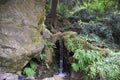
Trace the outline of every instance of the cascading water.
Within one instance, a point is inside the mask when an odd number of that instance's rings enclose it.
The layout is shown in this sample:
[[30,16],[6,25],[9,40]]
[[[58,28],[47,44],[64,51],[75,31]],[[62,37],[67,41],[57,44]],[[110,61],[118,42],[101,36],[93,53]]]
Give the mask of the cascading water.
[[59,38],[59,52],[60,56],[59,67],[59,72],[57,76],[61,77],[65,77],[66,75],[66,73],[63,73],[63,53],[64,55],[63,50],[63,42],[61,38]]

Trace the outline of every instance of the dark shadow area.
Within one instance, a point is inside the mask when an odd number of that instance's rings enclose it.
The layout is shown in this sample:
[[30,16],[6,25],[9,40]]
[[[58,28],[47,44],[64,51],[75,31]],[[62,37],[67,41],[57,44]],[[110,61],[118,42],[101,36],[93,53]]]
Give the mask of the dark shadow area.
[[0,0],[0,5],[3,4],[4,4],[10,0]]
[[[63,39],[61,44],[63,45],[62,51],[63,49],[62,53],[63,51],[63,72],[65,72],[69,74],[70,74],[71,68],[71,62],[68,61],[70,60],[68,60],[70,56],[70,55],[65,47],[64,42],[63,44]],[[58,39],[55,44],[56,44],[55,55],[54,60],[55,62],[58,66],[59,68],[60,62],[60,46],[61,48],[60,43]]]

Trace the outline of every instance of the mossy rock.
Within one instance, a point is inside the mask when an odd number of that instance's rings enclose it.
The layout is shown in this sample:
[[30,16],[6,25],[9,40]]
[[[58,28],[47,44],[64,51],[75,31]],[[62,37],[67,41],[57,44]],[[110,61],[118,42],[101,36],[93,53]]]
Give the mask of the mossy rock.
[[62,33],[62,36],[61,36],[64,42],[65,46],[69,52],[74,52],[70,50],[72,50],[69,46],[68,41],[72,38],[74,38],[76,42],[77,42],[83,46],[83,49],[88,50],[94,50],[98,51],[101,55],[105,56],[107,53],[105,50],[96,46],[94,46],[87,41],[79,37],[77,37],[77,33],[75,32],[70,31]]
[[45,0],[0,0],[0,19],[1,17],[0,24],[0,73],[12,72],[16,72],[22,70],[22,69],[29,61],[32,58],[36,56],[43,50],[44,46],[44,40],[42,36],[40,33],[45,26],[44,27],[45,11]]

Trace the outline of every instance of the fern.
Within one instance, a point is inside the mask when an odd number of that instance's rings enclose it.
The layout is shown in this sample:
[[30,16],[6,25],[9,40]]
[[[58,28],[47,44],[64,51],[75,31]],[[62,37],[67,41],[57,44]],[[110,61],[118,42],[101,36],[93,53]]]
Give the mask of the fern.
[[112,0],[94,0],[96,1],[92,1],[92,3],[90,5],[90,10],[92,13],[102,16],[100,15],[104,15],[104,13],[106,13],[112,10],[112,8],[115,8],[115,6],[117,3],[116,2],[118,1]]
[[39,61],[43,61],[47,58],[46,57],[45,53],[39,53],[39,55],[35,58]]
[[32,61],[30,61],[30,66],[32,70],[33,68],[34,72],[37,68],[37,66],[36,62]]
[[79,64],[73,63],[72,62],[72,66],[73,70],[77,72],[79,69]]
[[57,8],[57,12],[61,15],[65,17],[68,17],[69,13],[68,10],[68,6],[61,3],[59,4],[58,4]]
[[36,62],[35,62],[31,60],[30,63],[30,67],[25,67],[24,71],[23,71],[27,77],[34,77],[36,73],[37,66]]
[[80,49],[82,49],[82,44],[78,43],[80,42],[75,39],[77,38],[72,38],[68,41],[67,45],[68,43],[68,47],[70,50],[71,51],[75,52],[75,50]]
[[90,50],[86,50],[82,49],[81,51],[81,49],[77,49],[75,52],[73,57],[75,57],[73,58],[77,60],[77,64],[78,64],[80,70],[84,70],[87,66],[92,64],[99,60],[102,60],[102,56],[96,51]]
[[27,67],[24,69],[24,73],[25,73],[27,77],[34,77],[36,73],[32,68]]
[[98,76],[102,79],[103,78],[109,80],[120,80],[120,75],[119,77],[120,73],[120,64],[119,60],[120,58],[120,54],[118,53],[116,53],[112,56],[110,56],[105,58],[104,57],[102,61],[98,61],[93,64],[89,65],[86,69],[86,71],[88,74],[89,78],[96,78],[96,76]]

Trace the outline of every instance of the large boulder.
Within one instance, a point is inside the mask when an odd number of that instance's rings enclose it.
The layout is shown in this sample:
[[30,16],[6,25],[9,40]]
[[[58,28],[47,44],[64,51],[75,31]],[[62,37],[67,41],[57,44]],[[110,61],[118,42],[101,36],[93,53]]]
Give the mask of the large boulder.
[[0,73],[11,72],[16,72],[22,69],[28,62],[31,58],[37,55],[37,53],[41,52],[44,47],[42,35],[41,37],[40,33],[41,29],[43,29],[44,25],[43,26],[45,13],[44,10],[44,8],[45,0],[0,0]]

